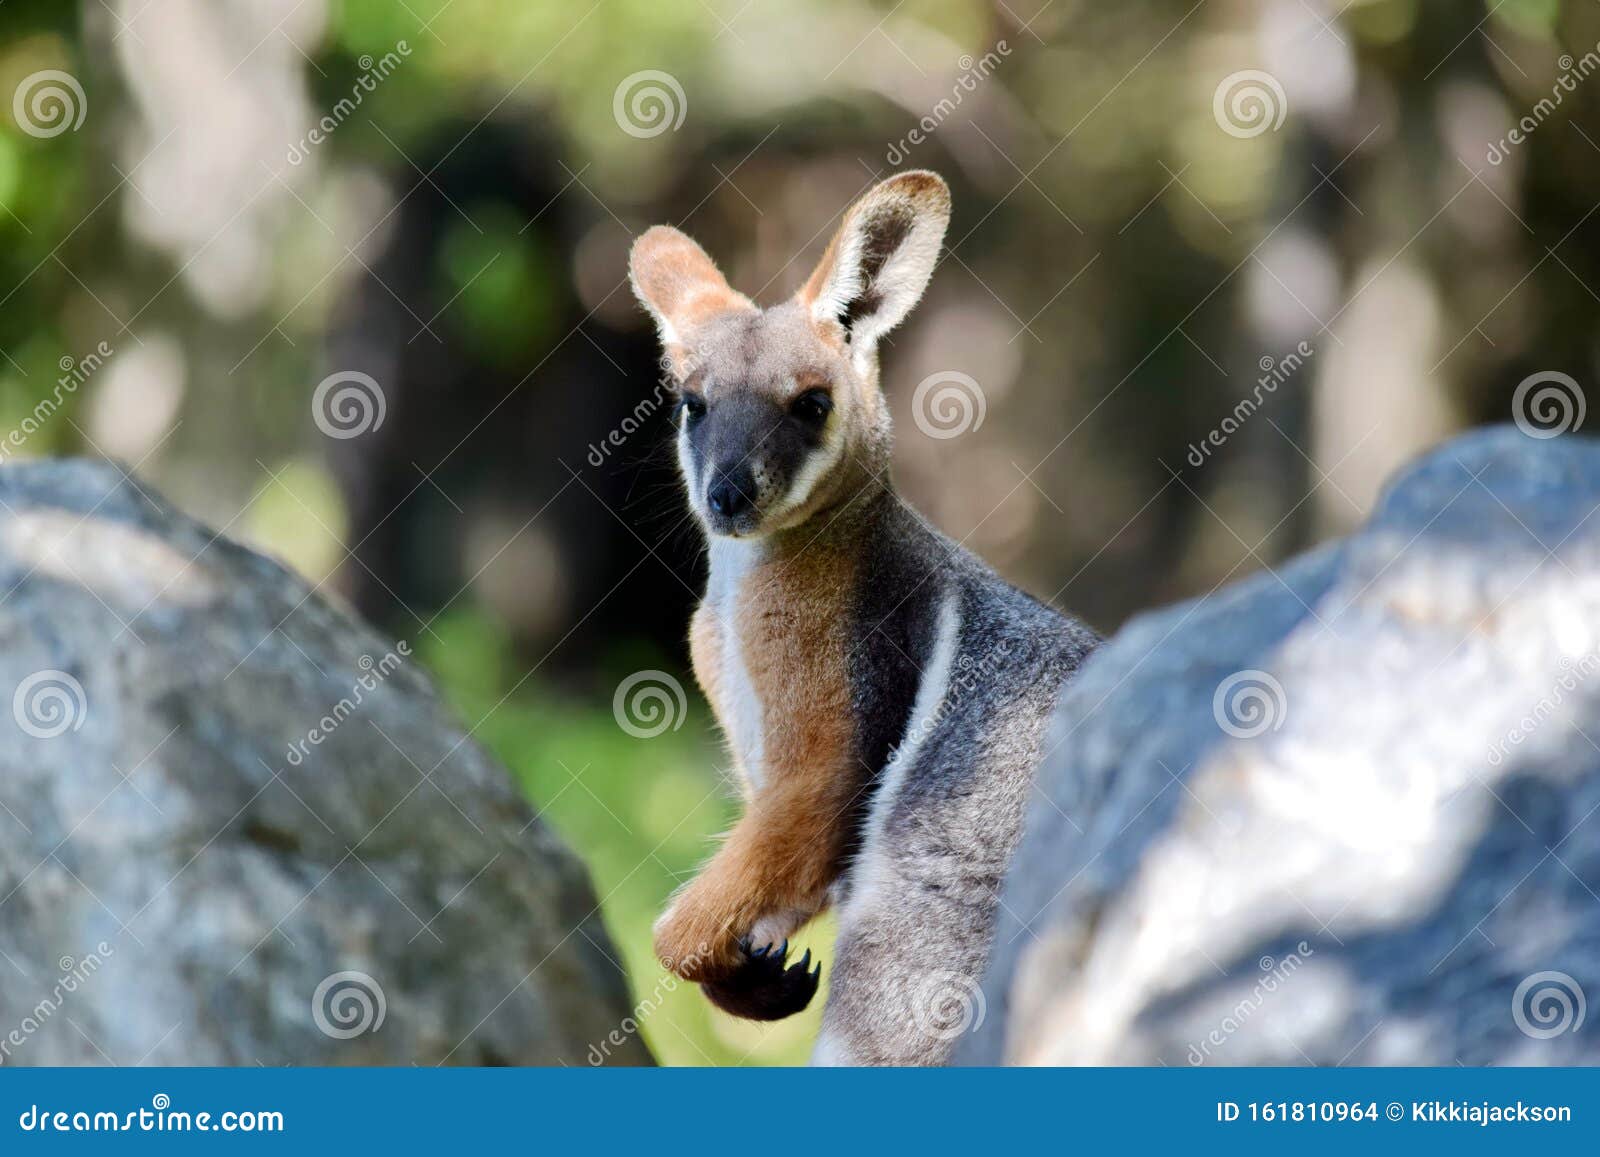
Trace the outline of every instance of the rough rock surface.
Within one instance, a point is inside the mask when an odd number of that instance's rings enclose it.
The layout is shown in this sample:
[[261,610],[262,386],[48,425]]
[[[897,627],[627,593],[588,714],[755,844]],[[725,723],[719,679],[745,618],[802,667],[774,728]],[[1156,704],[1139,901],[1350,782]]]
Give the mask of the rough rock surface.
[[[439,703],[413,658],[337,609],[279,566],[172,512],[107,465],[57,461],[0,468],[0,1064],[581,1064],[627,1015],[627,997],[583,867],[532,814],[507,777]],[[644,1046],[633,1035],[605,1049],[613,1063],[648,1062]]]
[[1021,847],[1004,888],[1004,916],[984,993],[986,1017],[957,1058],[969,1063],[1262,1064],[1600,1064],[1600,1031],[1585,1006],[1600,993],[1600,444],[1571,435],[1543,441],[1506,429],[1471,434],[1437,450],[1394,481],[1368,525],[1347,539],[1200,600],[1137,618],[1093,659],[1066,692]]

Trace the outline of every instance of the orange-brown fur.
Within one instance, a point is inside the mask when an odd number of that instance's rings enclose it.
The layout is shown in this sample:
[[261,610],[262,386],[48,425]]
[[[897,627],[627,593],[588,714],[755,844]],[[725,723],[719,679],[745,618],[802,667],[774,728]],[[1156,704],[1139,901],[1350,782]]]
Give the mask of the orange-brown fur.
[[[635,268],[646,271],[646,281],[636,285],[641,297],[651,302],[658,319],[669,319],[674,332],[681,334],[711,318],[732,310],[756,308],[748,298],[729,287],[715,265],[699,246],[676,230],[658,226],[647,231],[635,243]],[[668,352],[678,373],[685,372],[686,360],[681,340],[668,342]]]
[[[835,549],[817,546],[806,552],[767,561],[750,572],[739,594],[736,622],[751,682],[763,705],[766,783],[718,853],[677,901],[656,932],[657,954],[691,981],[710,979],[738,964],[738,940],[761,918],[776,912],[795,913],[798,923],[822,910],[845,849],[845,818],[859,785],[845,666],[847,643],[841,611],[855,578],[852,560]],[[691,640],[696,674],[720,719],[721,628],[711,615],[697,614]]]
[[[856,799],[869,777],[859,758],[847,668],[849,617],[863,545],[846,534],[820,531],[888,469],[888,411],[878,387],[875,343],[919,298],[932,268],[949,210],[948,189],[934,174],[908,171],[884,181],[850,208],[813,274],[789,303],[763,311],[729,285],[711,259],[692,239],[670,227],[652,227],[636,241],[629,268],[636,292],[656,321],[681,389],[712,405],[751,391],[782,413],[799,397],[822,386],[832,391],[830,458],[805,495],[778,509],[762,528],[767,550],[740,579],[732,599],[701,606],[692,622],[690,644],[696,676],[730,740],[736,708],[760,703],[761,767],[745,767],[747,754],[731,743],[746,787],[747,811],[702,873],[683,890],[657,925],[655,945],[662,962],[688,980],[715,981],[748,962],[746,938],[791,931],[824,908],[849,846]],[[891,243],[917,256],[897,266],[863,260],[863,246],[882,242],[872,229],[886,221],[904,228]],[[714,371],[699,355],[731,333],[752,356]],[[844,296],[873,300],[869,331],[848,329]],[[743,672],[725,669],[729,631],[736,633]],[[755,311],[762,326],[758,342],[736,324]],[[684,465],[691,491],[706,484]],[[777,541],[788,530],[800,541]]]

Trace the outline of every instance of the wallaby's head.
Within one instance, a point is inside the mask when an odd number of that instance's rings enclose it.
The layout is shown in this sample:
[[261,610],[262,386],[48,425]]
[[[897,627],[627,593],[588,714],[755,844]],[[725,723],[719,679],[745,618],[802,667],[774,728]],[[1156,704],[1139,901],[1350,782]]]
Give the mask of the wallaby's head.
[[879,386],[877,343],[919,300],[933,269],[949,216],[950,200],[945,182],[932,172],[910,171],[881,182],[850,207],[815,271],[792,299],[764,310],[730,287],[709,256],[688,236],[670,227],[656,226],[637,239],[631,254],[630,273],[635,292],[657,323],[679,399],[679,458],[692,508],[712,534],[751,538],[795,526],[851,497],[889,467],[890,421]]

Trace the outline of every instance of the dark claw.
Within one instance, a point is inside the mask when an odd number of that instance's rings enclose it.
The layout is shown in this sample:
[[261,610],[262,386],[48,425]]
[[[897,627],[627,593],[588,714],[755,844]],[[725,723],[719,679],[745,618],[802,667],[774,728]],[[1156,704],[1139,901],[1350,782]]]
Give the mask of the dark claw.
[[708,980],[701,986],[707,997],[718,1007],[734,1015],[754,1020],[774,1020],[783,1018],[803,1010],[815,994],[819,985],[822,965],[819,960],[813,969],[809,948],[798,963],[786,966],[788,943],[786,939],[777,949],[770,945],[757,949],[745,944],[744,961],[733,973],[715,980]]

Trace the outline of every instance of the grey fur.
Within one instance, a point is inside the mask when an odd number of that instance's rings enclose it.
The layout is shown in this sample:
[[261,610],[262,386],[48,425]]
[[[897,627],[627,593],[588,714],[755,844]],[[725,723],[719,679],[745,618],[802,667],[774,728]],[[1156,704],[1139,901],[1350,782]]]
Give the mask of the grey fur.
[[[839,473],[849,479],[835,503],[801,524],[769,534],[761,548],[776,555],[833,549],[862,563],[847,663],[852,692],[859,774],[856,851],[833,893],[841,923],[817,1064],[933,1065],[944,1063],[960,1038],[984,1017],[980,987],[996,922],[1000,884],[1020,834],[1023,811],[1058,691],[1099,641],[1094,632],[1006,583],[973,554],[943,535],[897,496],[884,470],[871,460],[844,462]],[[778,409],[751,387],[782,375],[783,360],[760,337],[783,334],[793,317],[775,310],[738,319],[705,345],[703,381],[744,383],[746,388],[715,394],[698,433],[685,429],[679,441],[687,480],[702,491],[711,465],[761,459],[763,474],[780,479],[779,489],[761,489],[762,507],[774,508],[814,447],[796,451]],[[936,697],[929,726],[912,716],[927,683],[946,612],[958,620],[948,664],[948,689]],[[908,754],[890,782],[886,774],[902,747]],[[887,461],[887,417],[875,441]],[[753,417],[763,406],[772,409],[767,421]]]
[[[852,668],[859,736],[894,733],[894,747],[881,764],[864,751],[872,771],[861,846],[837,889],[840,929],[823,1028],[815,1059],[819,1063],[922,1065],[945,1063],[958,1040],[985,1016],[979,989],[995,927],[1001,880],[1018,841],[1024,808],[1057,692],[1099,641],[1092,631],[1005,583],[980,560],[932,527],[887,488],[871,499],[856,531],[866,535],[872,579],[862,584]],[[927,681],[942,676],[945,689],[930,716],[912,717],[917,695],[928,698]],[[943,664],[935,668],[941,628],[952,613],[957,624]],[[903,748],[905,759],[886,777]]]

